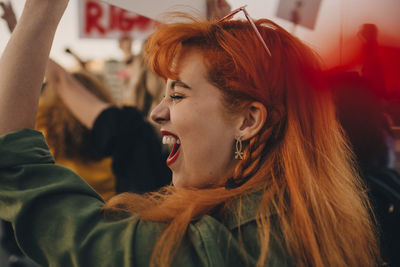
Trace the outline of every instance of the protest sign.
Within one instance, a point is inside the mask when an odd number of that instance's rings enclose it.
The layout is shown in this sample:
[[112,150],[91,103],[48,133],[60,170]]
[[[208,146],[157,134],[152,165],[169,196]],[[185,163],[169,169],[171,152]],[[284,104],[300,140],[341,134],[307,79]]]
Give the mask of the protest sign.
[[79,3],[79,34],[81,38],[119,38],[123,36],[129,36],[135,39],[146,39],[154,30],[155,22],[148,18],[112,5],[107,4],[107,3],[94,0],[81,0]]
[[180,11],[192,13],[194,12],[201,15],[205,16],[206,12],[206,0],[148,0],[144,1],[138,0],[102,0],[108,3],[145,16],[154,20],[159,20],[164,13],[174,11]]

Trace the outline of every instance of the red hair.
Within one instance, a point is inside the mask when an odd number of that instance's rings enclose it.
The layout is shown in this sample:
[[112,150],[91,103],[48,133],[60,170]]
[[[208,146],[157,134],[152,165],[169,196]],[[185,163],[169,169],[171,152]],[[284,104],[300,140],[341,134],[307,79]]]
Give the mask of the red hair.
[[[379,257],[373,224],[370,217],[370,207],[360,179],[352,166],[352,157],[335,116],[335,111],[329,92],[323,85],[318,62],[313,52],[296,38],[271,21],[264,19],[255,22],[273,57],[268,55],[250,25],[247,21],[201,22],[197,21],[165,25],[154,34],[147,43],[146,53],[149,64],[157,74],[164,78],[177,78],[178,74],[172,63],[189,48],[199,49],[203,55],[209,81],[223,92],[227,114],[238,112],[252,101],[259,101],[267,108],[267,121],[260,133],[245,144],[244,159],[237,164],[233,178],[238,187],[231,190],[224,187],[204,189],[190,189],[167,187],[161,191],[143,196],[128,194],[117,196],[106,205],[105,210],[114,210],[121,206],[125,209],[145,220],[169,222],[168,226],[155,245],[151,265],[170,265],[190,221],[222,206],[221,210],[230,208],[229,202],[235,198],[241,198],[249,192],[262,189],[264,194],[258,208],[257,221],[260,244],[260,253],[257,265],[262,267],[268,259],[272,224],[277,224],[282,237],[281,245],[285,247],[297,266],[376,266]],[[277,222],[272,222],[272,214],[277,214]]]

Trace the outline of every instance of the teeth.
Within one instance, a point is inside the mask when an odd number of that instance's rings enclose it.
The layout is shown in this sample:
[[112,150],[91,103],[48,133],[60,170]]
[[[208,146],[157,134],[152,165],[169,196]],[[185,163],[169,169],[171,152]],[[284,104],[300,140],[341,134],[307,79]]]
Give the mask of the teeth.
[[162,143],[165,144],[173,145],[176,144],[180,144],[180,140],[175,138],[175,137],[167,135],[165,135],[164,137],[163,135]]

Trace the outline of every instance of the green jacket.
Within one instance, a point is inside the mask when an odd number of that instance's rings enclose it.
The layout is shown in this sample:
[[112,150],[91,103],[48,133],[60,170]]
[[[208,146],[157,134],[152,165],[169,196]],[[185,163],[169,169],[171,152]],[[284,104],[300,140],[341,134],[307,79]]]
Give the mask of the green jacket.
[[[97,266],[148,266],[153,247],[165,224],[140,220],[134,216],[114,221],[105,219],[101,211],[104,201],[91,187],[69,169],[59,165],[54,164],[54,160],[41,133],[33,130],[23,130],[0,137],[0,219],[12,222],[17,240],[23,252],[42,266],[82,266],[86,267]],[[227,221],[222,222],[208,215],[190,224],[172,266],[254,266],[258,257],[259,245],[257,239],[257,228],[255,220],[256,207],[260,196],[255,194],[242,201],[242,214],[240,226],[236,223],[235,214],[226,214]],[[273,239],[266,266],[289,266],[287,255]],[[243,242],[239,242],[238,233],[240,227]]]

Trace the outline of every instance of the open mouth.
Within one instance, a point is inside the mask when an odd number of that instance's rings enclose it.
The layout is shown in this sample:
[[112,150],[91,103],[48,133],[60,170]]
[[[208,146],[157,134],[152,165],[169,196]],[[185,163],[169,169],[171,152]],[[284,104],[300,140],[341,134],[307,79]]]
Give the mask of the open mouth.
[[175,162],[179,156],[180,148],[181,147],[179,138],[174,135],[170,133],[164,132],[162,132],[163,136],[162,143],[165,144],[172,146],[172,149],[166,161],[167,165],[169,166]]

